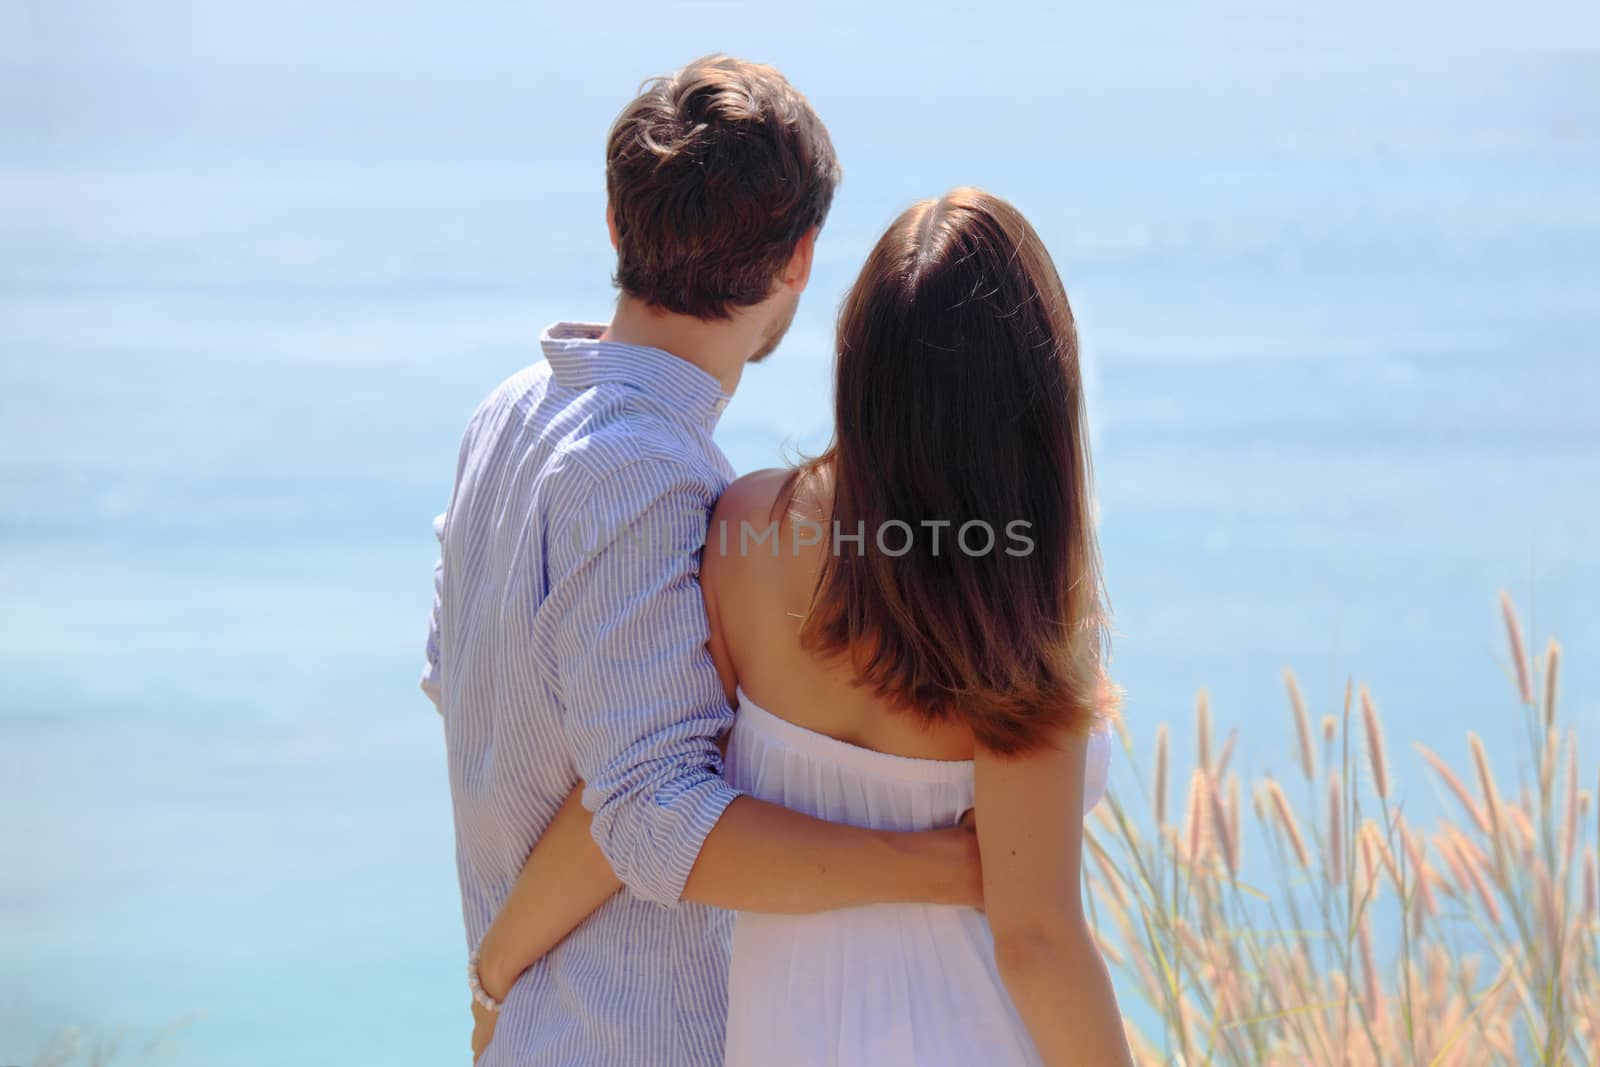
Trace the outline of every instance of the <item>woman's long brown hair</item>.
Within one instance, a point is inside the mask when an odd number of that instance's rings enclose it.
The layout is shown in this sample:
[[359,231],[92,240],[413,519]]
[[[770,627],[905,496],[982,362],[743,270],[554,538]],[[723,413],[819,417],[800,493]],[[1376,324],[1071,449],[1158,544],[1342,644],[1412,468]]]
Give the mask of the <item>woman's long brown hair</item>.
[[833,531],[800,638],[816,655],[848,655],[859,682],[893,704],[932,721],[966,722],[980,745],[1001,753],[1026,752],[1060,729],[1082,731],[1114,712],[1114,691],[1106,678],[1109,626],[1091,504],[1091,466],[1075,325],[1060,275],[1031,225],[1007,202],[977,189],[962,188],[909,208],[883,234],[842,306],[838,327],[835,437],[827,451],[794,470],[777,507],[787,513],[801,484],[831,486]]

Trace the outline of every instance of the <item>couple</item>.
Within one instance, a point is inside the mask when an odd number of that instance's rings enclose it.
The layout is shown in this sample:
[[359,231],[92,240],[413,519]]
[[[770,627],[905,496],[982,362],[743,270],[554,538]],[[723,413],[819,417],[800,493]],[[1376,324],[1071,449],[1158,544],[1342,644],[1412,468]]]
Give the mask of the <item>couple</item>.
[[464,433],[449,510],[434,524],[442,545],[423,685],[444,719],[480,1065],[554,1067],[1117,1065],[1131,1062],[1113,989],[1080,903],[1082,818],[1105,788],[1114,690],[1105,677],[1106,617],[1090,499],[1090,463],[1074,323],[1060,278],[1034,230],[1008,202],[969,188],[912,206],[879,239],[838,318],[835,440],[819,458],[737,479],[711,437],[746,365],[773,352],[793,318],[840,173],[827,132],[804,98],[773,68],[712,56],[649,83],[614,123],[606,146],[607,212],[621,295],[609,325],[556,324],[541,338],[545,360],[508,379],[481,405]]

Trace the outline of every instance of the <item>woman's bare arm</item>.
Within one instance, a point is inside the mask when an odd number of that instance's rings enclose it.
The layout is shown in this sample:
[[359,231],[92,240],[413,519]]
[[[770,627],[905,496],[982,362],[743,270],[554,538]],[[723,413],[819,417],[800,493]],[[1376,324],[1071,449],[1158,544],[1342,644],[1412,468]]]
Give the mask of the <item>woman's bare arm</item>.
[[[590,835],[590,815],[581,805],[583,785],[580,781],[537,842],[507,898],[480,944],[479,977],[487,995],[503,1001],[519,977],[561,941],[622,886]],[[491,1042],[498,1017],[472,1002],[474,1063]]]
[[1132,1061],[1112,983],[1083,911],[1080,879],[1084,785],[1087,738],[1064,734],[1032,753],[1008,758],[980,750],[976,758],[976,810],[986,909],[995,940],[996,961],[1005,984],[1046,1064],[1056,1067],[1084,1064],[1131,1067]]
[[502,1000],[519,976],[558,944],[622,886],[590,834],[591,817],[581,804],[582,782],[571,793],[548,828],[542,834],[480,946],[479,974],[486,993]]

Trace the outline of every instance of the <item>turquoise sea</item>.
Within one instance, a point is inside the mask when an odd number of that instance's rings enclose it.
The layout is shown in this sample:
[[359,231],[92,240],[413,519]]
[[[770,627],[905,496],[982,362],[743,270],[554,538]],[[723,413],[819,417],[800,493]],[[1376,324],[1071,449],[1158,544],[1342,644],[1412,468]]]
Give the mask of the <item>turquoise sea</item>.
[[1600,141],[1570,94],[1600,87],[1594,63],[1517,58],[1466,75],[1446,64],[1292,62],[1298,30],[1268,25],[1211,66],[1196,62],[1179,30],[1065,70],[1049,67],[1023,33],[1011,76],[938,75],[963,42],[924,26],[896,37],[871,17],[847,30],[813,8],[794,33],[770,16],[718,36],[682,26],[599,53],[603,30],[513,4],[467,21],[403,5],[396,16],[188,12],[163,4],[137,18],[111,5],[25,6],[5,59],[0,158],[0,990],[0,1063],[27,1063],[64,1028],[122,1043],[118,1061],[197,1065],[466,1063],[467,1005],[441,729],[416,684],[431,588],[431,518],[446,503],[459,429],[484,392],[535,357],[538,331],[556,318],[605,318],[611,307],[600,163],[603,127],[642,76],[717,46],[779,63],[810,93],[833,130],[847,172],[796,327],[775,357],[749,373],[718,434],[737,469],[756,469],[827,440],[831,317],[867,248],[901,206],[959,183],[980,184],[1015,201],[1044,235],[1072,295],[1090,368],[1102,539],[1117,626],[1115,666],[1137,740],[1174,721],[1183,765],[1195,692],[1207,686],[1219,729],[1239,728],[1245,768],[1289,767],[1291,732],[1279,672],[1293,664],[1319,712],[1333,710],[1348,674],[1373,687],[1413,814],[1439,804],[1410,742],[1460,758],[1472,728],[1515,767],[1520,739],[1495,595],[1512,591],[1536,646],[1561,638],[1566,712],[1592,759],[1600,740]]

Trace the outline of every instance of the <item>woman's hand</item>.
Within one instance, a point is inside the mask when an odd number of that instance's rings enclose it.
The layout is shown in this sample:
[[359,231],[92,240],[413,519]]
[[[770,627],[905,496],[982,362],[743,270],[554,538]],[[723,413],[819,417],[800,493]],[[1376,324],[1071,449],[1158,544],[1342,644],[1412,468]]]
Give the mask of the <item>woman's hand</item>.
[[[520,975],[511,971],[513,965],[508,962],[508,951],[500,938],[506,931],[506,927],[497,920],[480,943],[478,955],[478,980],[484,992],[495,1001],[503,1004],[516,980]],[[471,1040],[475,1064],[492,1040],[499,1013],[484,1008],[474,999],[471,1003],[474,1026]]]
[[474,1064],[476,1064],[492,1040],[499,1013],[489,1011],[481,1006],[475,1001],[471,1001],[471,1007],[474,1024],[471,1040],[471,1046]]

